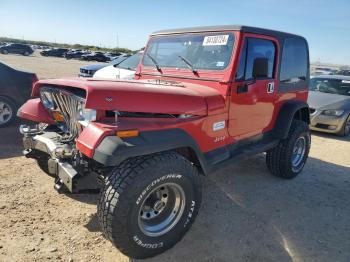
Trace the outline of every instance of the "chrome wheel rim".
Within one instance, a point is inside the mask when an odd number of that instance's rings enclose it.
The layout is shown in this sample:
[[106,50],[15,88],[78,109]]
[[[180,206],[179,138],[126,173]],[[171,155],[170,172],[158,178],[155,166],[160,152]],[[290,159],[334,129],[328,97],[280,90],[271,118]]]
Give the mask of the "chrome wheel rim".
[[293,169],[294,171],[298,171],[302,166],[303,165],[300,165],[303,161],[306,150],[306,141],[305,137],[302,136],[297,139],[294,145],[292,157],[292,163]]
[[173,183],[164,183],[153,190],[147,195],[140,208],[138,218],[138,224],[140,229],[145,235],[154,237],[163,235],[171,230],[178,222],[182,216],[185,206],[185,194],[181,186],[177,184]]
[[0,125],[5,124],[11,120],[13,114],[11,106],[5,102],[1,101],[0,102]]

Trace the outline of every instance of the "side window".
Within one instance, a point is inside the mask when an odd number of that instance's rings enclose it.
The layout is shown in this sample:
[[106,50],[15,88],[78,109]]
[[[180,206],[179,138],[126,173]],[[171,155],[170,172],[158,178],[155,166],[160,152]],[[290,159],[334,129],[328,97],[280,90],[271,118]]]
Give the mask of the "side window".
[[283,48],[281,65],[280,76],[280,81],[289,82],[294,82],[300,80],[307,80],[308,68],[308,56],[306,43],[301,39],[294,39],[290,38],[285,40]]
[[243,48],[236,76],[236,80],[239,81],[245,80],[249,80],[253,79],[253,66],[255,58],[267,58],[268,62],[268,78],[273,78],[274,72],[274,67],[275,55],[276,51],[275,46],[273,42],[269,40],[254,38],[246,38]]

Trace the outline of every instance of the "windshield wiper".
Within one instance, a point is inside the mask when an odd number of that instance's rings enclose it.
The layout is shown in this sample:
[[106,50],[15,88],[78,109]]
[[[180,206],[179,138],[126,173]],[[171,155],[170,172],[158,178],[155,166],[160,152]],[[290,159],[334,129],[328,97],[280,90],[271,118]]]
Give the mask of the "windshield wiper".
[[158,72],[159,71],[161,74],[162,72],[162,71],[159,65],[155,59],[149,54],[147,53],[146,55],[148,56],[155,66]]
[[193,73],[193,74],[198,75],[198,73],[194,68],[192,64],[185,58],[180,55],[178,57],[182,60]]

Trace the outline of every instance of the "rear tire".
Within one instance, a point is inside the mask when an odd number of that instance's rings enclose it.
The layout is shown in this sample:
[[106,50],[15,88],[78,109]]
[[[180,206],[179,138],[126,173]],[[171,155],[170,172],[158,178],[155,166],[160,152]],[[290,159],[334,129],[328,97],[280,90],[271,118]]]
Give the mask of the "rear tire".
[[197,215],[201,202],[201,185],[200,176],[194,165],[182,156],[172,152],[136,157],[125,161],[113,170],[106,179],[104,188],[101,192],[98,208],[98,217],[104,234],[121,252],[130,257],[137,258],[145,258],[154,256],[161,253],[175,245],[187,232]]
[[311,139],[310,132],[308,125],[304,122],[299,120],[293,120],[288,136],[286,139],[280,141],[280,143],[274,148],[268,151],[266,155],[266,163],[269,170],[272,174],[278,177],[289,179],[296,177],[302,170],[307,160],[310,148],[311,143]]
[[6,50],[3,50],[2,53],[3,54],[7,54],[10,53]]

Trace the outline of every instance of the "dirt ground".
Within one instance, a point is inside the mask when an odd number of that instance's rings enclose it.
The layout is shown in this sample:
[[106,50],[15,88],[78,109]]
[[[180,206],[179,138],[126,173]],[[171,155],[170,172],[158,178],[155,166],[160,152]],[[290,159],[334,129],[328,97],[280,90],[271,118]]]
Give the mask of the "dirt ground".
[[[318,261],[350,261],[350,138],[344,139],[335,136],[313,133],[311,154],[303,173],[294,180],[283,180],[271,176],[266,168],[264,155],[258,155],[236,163],[212,174],[204,179],[203,203],[198,218],[183,240],[170,250],[148,261]],[[53,188],[53,178],[46,175],[37,167],[34,160],[27,159],[21,155],[21,140],[17,123],[0,131],[0,261],[135,261],[122,254],[103,238],[96,217],[97,195],[78,194],[80,195],[58,194]],[[37,73],[40,78],[71,76],[76,76],[80,66],[87,63],[73,60],[67,61],[61,58],[27,57],[12,55],[0,55],[0,60],[11,66]]]

